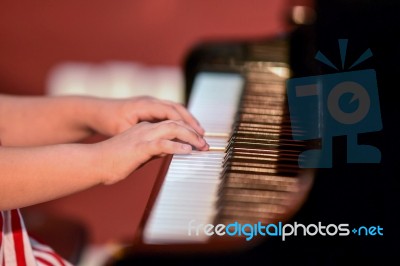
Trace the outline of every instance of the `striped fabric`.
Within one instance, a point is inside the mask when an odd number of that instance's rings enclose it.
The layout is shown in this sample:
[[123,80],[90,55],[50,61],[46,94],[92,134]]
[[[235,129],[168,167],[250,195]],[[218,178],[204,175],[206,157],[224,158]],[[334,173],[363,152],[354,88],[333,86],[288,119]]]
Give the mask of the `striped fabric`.
[[[29,237],[20,212],[17,208],[16,210],[0,211],[0,266],[73,266],[62,258],[53,250],[47,246],[40,243],[32,238]],[[1,145],[1,139],[0,141],[0,147]]]
[[0,266],[37,266],[41,265],[46,266],[70,266],[72,265],[62,258],[50,248],[29,237],[28,235],[19,210],[12,210],[10,211],[1,211],[0,220]]

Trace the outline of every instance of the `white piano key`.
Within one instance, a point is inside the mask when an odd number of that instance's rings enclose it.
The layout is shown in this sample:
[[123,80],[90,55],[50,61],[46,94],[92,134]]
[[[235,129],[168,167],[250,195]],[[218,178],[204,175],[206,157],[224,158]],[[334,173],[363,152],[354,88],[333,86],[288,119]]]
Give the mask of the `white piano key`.
[[[225,153],[221,151],[210,151],[206,152],[194,151],[188,155],[174,155],[159,193],[144,230],[144,242],[149,244],[203,242],[209,238],[203,234],[192,236],[188,236],[188,225],[191,220],[196,220],[196,224],[203,224],[212,223],[216,214],[216,204],[222,166]],[[189,111],[197,118],[207,133],[205,138],[210,147],[224,149],[227,145],[245,81],[241,75],[229,73],[202,73],[196,78],[188,107]]]

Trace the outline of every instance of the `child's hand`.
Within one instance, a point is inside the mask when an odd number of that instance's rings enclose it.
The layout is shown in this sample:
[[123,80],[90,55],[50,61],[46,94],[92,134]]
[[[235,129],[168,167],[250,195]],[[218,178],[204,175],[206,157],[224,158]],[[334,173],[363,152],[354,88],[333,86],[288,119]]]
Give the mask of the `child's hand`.
[[[121,100],[109,100],[95,99],[96,103],[93,106],[98,108],[92,109],[92,120],[88,121],[91,129],[99,133],[113,137],[95,145],[102,156],[102,168],[105,174],[106,178],[102,183],[111,184],[127,177],[130,173],[155,156],[163,156],[167,154],[183,154],[192,152],[192,146],[198,150],[208,150],[208,145],[202,136],[205,132],[194,117],[180,104],[148,97],[138,97],[134,98]],[[157,122],[159,123],[149,123],[146,121]]]
[[154,156],[163,156],[167,154],[186,154],[192,152],[192,146],[199,150],[206,150],[209,148],[203,137],[192,128],[182,121],[174,121],[169,120],[157,123],[153,123],[143,122],[131,127],[120,134],[105,141],[95,144],[99,154],[101,154],[102,171],[104,171],[106,178],[102,183],[109,184],[117,182],[126,177],[132,172]]
[[[62,97],[17,97],[0,95],[0,134],[4,147],[0,147],[0,210],[19,208],[51,200],[101,184],[112,184],[127,177],[130,173],[155,156],[163,156],[167,154],[175,154],[190,153],[193,147],[198,150],[208,150],[208,146],[202,136],[204,132],[192,115],[183,107],[177,104],[146,97],[134,98],[127,100],[110,100],[87,97],[66,96]],[[69,143],[88,137],[94,131],[113,137],[93,144]],[[154,121],[165,120],[157,123],[140,122],[145,120]]]
[[92,114],[90,117],[89,125],[91,129],[99,133],[109,136],[113,136],[126,130],[138,123],[144,121],[151,121],[155,122],[159,121],[168,120],[184,121],[188,125],[193,128],[196,132],[202,135],[204,131],[194,117],[182,105],[168,101],[160,100],[150,97],[135,97],[135,98],[120,100],[96,100],[96,104],[93,105]]

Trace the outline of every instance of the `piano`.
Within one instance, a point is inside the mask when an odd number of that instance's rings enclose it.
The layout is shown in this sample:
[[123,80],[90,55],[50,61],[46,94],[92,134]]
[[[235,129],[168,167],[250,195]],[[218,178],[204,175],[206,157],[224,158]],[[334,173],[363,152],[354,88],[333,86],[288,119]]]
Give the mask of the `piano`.
[[[387,18],[397,18],[395,9],[380,3],[363,4],[343,1],[317,1],[319,18],[316,25],[302,25],[287,35],[261,40],[204,43],[195,48],[188,54],[184,69],[186,82],[188,107],[200,120],[206,128],[212,151],[202,153],[194,151],[191,155],[170,156],[166,158],[142,221],[141,230],[135,240],[117,254],[110,265],[137,265],[168,262],[177,265],[242,265],[264,259],[272,265],[340,265],[356,259],[362,263],[380,265],[381,259],[387,255],[387,246],[383,238],[298,238],[285,242],[262,236],[247,242],[243,237],[197,236],[188,236],[189,221],[195,220],[195,224],[226,224],[236,221],[243,223],[289,221],[294,217],[305,224],[321,221],[328,223],[348,223],[353,225],[378,224],[384,225],[385,207],[392,206],[385,197],[393,195],[387,182],[393,176],[396,153],[393,148],[396,138],[395,123],[384,123],[398,118],[397,104],[389,102],[395,98],[389,93],[398,76],[398,64],[385,55],[388,49],[398,57],[398,46],[388,46],[382,40],[399,32],[387,21],[381,21],[381,14],[387,14]],[[378,83],[381,100],[385,137],[379,132],[362,136],[362,141],[372,142],[381,148],[384,162],[380,164],[347,164],[344,160],[346,145],[342,137],[335,138],[334,156],[335,164],[331,169],[307,170],[298,168],[298,156],[301,151],[308,149],[310,144],[292,140],[293,134],[299,134],[290,125],[285,88],[287,77],[318,75],[333,71],[309,59],[315,56],[318,46],[336,51],[338,38],[352,37],[364,46],[369,43],[376,59],[367,63],[367,68],[375,68],[381,78]]]
[[252,47],[251,53],[261,53],[253,58],[232,63],[220,71],[204,68],[198,71],[194,79],[188,105],[188,109],[200,122],[207,132],[205,137],[211,148],[206,152],[193,151],[191,155],[173,155],[160,189],[145,223],[143,234],[143,242],[147,244],[179,244],[208,243],[210,237],[204,234],[188,235],[188,224],[227,224],[235,222],[242,223],[273,222],[284,221],[300,206],[310,181],[298,167],[298,155],[305,144],[299,141],[292,140],[292,133],[286,103],[286,83],[290,70],[286,59],[287,55],[286,43],[281,39],[265,44]]
[[247,249],[262,241],[268,241],[268,237],[256,238],[247,242],[244,237],[210,236],[201,233],[195,236],[195,228],[192,234],[188,233],[189,223],[194,225],[241,223],[273,223],[284,222],[291,218],[303,204],[312,185],[314,173],[312,169],[299,169],[298,154],[307,148],[304,142],[292,139],[292,130],[288,111],[286,95],[286,81],[292,73],[289,65],[290,41],[289,35],[254,42],[208,43],[194,49],[187,58],[185,72],[187,92],[187,108],[200,122],[206,131],[205,137],[210,146],[210,150],[205,152],[195,151],[188,155],[174,155],[166,158],[160,172],[141,223],[139,235],[132,243],[117,254],[124,257],[158,254],[185,254],[189,253],[202,254],[231,252]]

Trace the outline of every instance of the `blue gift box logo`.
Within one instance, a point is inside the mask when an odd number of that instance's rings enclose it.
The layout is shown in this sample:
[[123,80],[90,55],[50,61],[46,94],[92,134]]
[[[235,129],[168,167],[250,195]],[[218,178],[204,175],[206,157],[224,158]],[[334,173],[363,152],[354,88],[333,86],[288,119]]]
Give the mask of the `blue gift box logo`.
[[[300,154],[299,161],[299,166],[303,168],[332,168],[332,137],[347,135],[347,163],[379,163],[381,159],[381,153],[376,147],[369,145],[362,145],[358,144],[357,134],[362,133],[380,131],[382,126],[375,69],[368,69],[315,76],[289,79],[287,83],[287,91],[293,136],[294,140],[306,140],[321,139],[321,148],[308,150]],[[339,45],[343,69],[347,45],[347,39],[339,39]],[[372,56],[372,52],[368,48],[350,68],[355,66]],[[322,53],[318,51],[316,59],[336,69],[338,68],[328,60]]]

